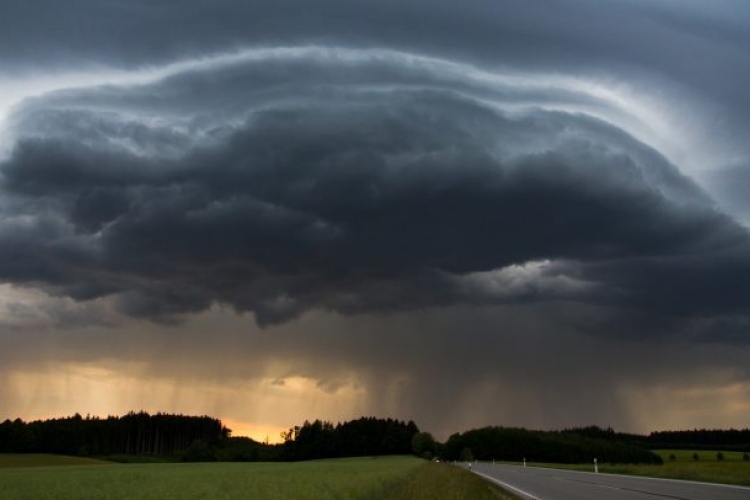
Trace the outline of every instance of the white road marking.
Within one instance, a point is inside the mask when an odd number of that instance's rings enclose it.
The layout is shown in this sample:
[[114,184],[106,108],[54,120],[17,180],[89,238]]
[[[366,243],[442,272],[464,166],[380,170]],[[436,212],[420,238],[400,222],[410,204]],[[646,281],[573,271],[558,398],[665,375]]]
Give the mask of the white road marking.
[[495,478],[480,472],[473,471],[478,475],[505,488],[507,488],[527,497],[532,500],[543,500],[536,496],[521,489],[499,480]]

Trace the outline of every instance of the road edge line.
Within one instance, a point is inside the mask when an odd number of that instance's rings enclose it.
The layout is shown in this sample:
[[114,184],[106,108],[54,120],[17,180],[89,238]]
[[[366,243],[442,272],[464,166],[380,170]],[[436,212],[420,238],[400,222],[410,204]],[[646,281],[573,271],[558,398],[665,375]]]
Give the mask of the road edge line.
[[[634,474],[613,473],[605,472],[599,472],[597,475],[644,479],[659,481],[701,485],[722,487],[731,489],[750,490],[750,486],[722,483],[676,478],[657,477]],[[550,471],[561,471],[575,473],[583,475],[591,475],[595,472],[570,469],[534,466],[530,465],[528,468],[540,469]],[[522,466],[509,465],[508,466],[520,468]]]
[[486,480],[488,480],[501,486],[507,488],[524,496],[532,500],[543,500],[538,497],[525,491],[486,474],[474,470],[474,473],[482,477]]

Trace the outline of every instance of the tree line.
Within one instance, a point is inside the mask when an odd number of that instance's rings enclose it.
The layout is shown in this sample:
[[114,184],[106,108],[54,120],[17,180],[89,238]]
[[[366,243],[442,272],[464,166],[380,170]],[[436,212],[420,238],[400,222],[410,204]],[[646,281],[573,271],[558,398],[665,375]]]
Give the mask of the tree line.
[[282,444],[261,443],[246,437],[231,437],[231,432],[220,420],[206,416],[189,416],[160,413],[131,412],[123,416],[96,417],[76,415],[69,417],[25,422],[19,419],[0,422],[0,452],[27,453],[31,452],[103,457],[125,461],[136,461],[143,457],[173,461],[292,461],[339,457],[414,454],[426,458],[438,457],[447,460],[489,460],[576,463],[590,462],[596,457],[600,462],[623,463],[661,463],[661,458],[648,450],[661,448],[716,449],[750,451],[750,429],[665,431],[642,435],[615,432],[612,428],[586,427],[552,431],[528,430],[523,428],[485,427],[451,435],[445,443],[438,442],[428,432],[421,432],[415,423],[386,418],[366,417],[339,423],[317,420],[281,432]]
[[0,452],[31,453],[48,453],[74,455],[152,455],[161,456],[185,453],[192,447],[201,445],[210,446],[229,436],[229,429],[223,426],[220,420],[206,416],[188,416],[159,413],[152,415],[145,412],[131,412],[123,416],[110,416],[104,418],[76,415],[69,417],[25,422],[20,419],[4,421],[0,426]]
[[412,437],[420,431],[413,421],[405,422],[388,418],[363,417],[359,419],[336,424],[319,420],[312,422],[306,422],[300,427],[291,428],[281,436],[284,440],[282,454],[285,460],[302,460],[323,458],[410,454],[412,450]]
[[614,440],[649,449],[700,449],[750,452],[750,429],[702,429],[667,431],[658,431],[645,435],[616,432],[611,428],[604,429],[594,426],[589,427],[569,429],[568,431],[595,438]]
[[721,449],[729,451],[739,451],[750,452],[750,429],[739,429],[720,430],[716,429],[700,429],[676,431],[661,431],[651,433],[645,440],[643,444],[654,449],[664,448],[687,449]]
[[158,413],[152,416],[146,412],[131,412],[123,416],[110,416],[106,418],[76,416],[28,422],[19,419],[0,422],[0,453],[47,453],[71,455],[108,457],[123,461],[133,461],[138,457],[150,456],[170,460],[197,461],[290,461],[324,458],[410,454],[413,435],[420,431],[413,421],[405,422],[388,418],[363,417],[359,419],[335,424],[319,420],[294,427],[282,434],[283,444],[260,443],[247,437],[231,437],[231,430],[222,425],[220,420],[205,416],[199,417]]
[[523,428],[486,427],[452,435],[438,452],[447,460],[488,460],[545,462],[556,463],[579,463],[592,462],[595,458],[600,462],[623,463],[660,464],[662,459],[647,449],[621,439],[614,433],[608,433],[598,428],[573,429],[561,431],[550,431],[528,430]]

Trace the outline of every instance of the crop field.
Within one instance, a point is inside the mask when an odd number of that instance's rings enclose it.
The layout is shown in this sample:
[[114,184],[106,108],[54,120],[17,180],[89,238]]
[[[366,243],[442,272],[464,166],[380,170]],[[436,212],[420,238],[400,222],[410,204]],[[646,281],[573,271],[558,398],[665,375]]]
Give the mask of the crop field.
[[329,460],[291,463],[194,463],[148,464],[101,464],[76,466],[7,467],[0,469],[0,493],[3,500],[80,500],[127,500],[258,499],[269,500],[358,499],[414,500],[440,497],[447,500],[514,499],[496,487],[465,471],[451,465],[431,463],[412,457],[383,457]]
[[[730,484],[750,486],[750,461],[744,461],[742,452],[721,451],[724,460],[717,460],[718,451],[698,450],[668,450],[653,450],[664,459],[664,465],[635,465],[599,464],[599,471],[605,473],[636,475],[653,477]],[[577,470],[591,471],[593,468],[593,464],[562,465],[552,464],[529,464],[534,466],[555,467]],[[698,460],[694,460],[694,454],[698,454]],[[674,459],[669,458],[674,455]]]
[[[638,474],[647,476],[731,484],[750,486],[750,462],[744,461],[742,453],[736,452],[723,451],[724,460],[717,460],[717,451],[695,450],[655,450],[664,460],[664,466],[633,466],[623,467],[621,471],[619,466],[605,466],[604,471],[616,473]],[[698,454],[698,461],[693,458],[694,452]],[[670,460],[670,455],[674,455],[675,460]]]
[[88,458],[47,454],[4,454],[0,453],[0,469],[9,468],[52,466],[81,465],[89,465],[106,464],[110,462]]

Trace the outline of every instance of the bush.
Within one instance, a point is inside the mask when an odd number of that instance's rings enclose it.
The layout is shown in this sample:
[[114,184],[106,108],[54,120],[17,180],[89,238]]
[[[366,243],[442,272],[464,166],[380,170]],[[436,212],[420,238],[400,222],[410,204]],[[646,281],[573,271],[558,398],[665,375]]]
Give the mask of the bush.
[[425,432],[420,432],[413,435],[411,443],[414,454],[418,456],[429,460],[434,456],[436,449],[436,444],[432,434]]
[[700,456],[696,453],[693,454],[693,459],[694,461],[698,461],[700,457],[698,457]]
[[716,454],[717,461],[723,461],[724,459],[724,454],[720,451]]
[[474,461],[474,456],[471,450],[467,447],[463,448],[460,454],[460,460],[463,462],[470,462]]
[[186,462],[213,462],[217,461],[214,451],[207,444],[200,442],[194,442],[181,457],[181,461]]
[[676,459],[676,457],[674,453],[671,453],[669,456],[670,461],[675,461]]

